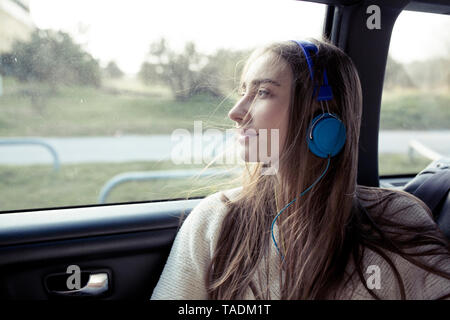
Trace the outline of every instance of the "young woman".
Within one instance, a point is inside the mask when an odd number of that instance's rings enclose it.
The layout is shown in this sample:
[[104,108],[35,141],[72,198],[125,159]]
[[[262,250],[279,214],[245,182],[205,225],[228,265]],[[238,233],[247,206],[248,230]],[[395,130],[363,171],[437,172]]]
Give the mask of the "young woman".
[[[353,63],[343,51],[328,42],[313,40],[309,41],[289,41],[272,44],[254,51],[248,60],[242,74],[240,90],[241,98],[228,114],[240,130],[241,157],[247,161],[242,187],[224,191],[206,197],[191,213],[180,228],[160,279],[153,292],[152,299],[439,299],[450,298],[450,260],[449,243],[436,226],[428,209],[420,200],[403,192],[356,185],[358,142],[362,102],[361,88],[357,71]],[[264,144],[268,151],[276,143],[279,151],[262,160],[252,140]],[[262,174],[269,167],[277,167],[273,174]],[[270,139],[270,131],[278,132],[278,140]],[[248,161],[253,157],[257,163]]]

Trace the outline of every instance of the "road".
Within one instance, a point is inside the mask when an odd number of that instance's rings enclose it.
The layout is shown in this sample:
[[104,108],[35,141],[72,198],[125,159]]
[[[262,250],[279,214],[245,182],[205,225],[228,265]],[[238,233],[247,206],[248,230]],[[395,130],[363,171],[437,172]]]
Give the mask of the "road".
[[[114,137],[74,137],[66,138],[50,137],[40,138],[53,147],[57,153],[61,164],[78,163],[109,162],[150,161],[170,160],[173,148],[178,144],[178,148],[181,141],[172,141],[171,135],[129,135]],[[379,146],[380,153],[408,153],[408,142],[414,139],[443,156],[450,156],[450,130],[442,131],[380,131]],[[37,145],[0,145],[0,164],[19,165],[42,164],[49,164],[54,160],[48,150]],[[198,140],[196,144],[193,137],[193,151],[200,152]],[[211,146],[211,142],[203,144],[204,152],[206,148],[205,145]]]

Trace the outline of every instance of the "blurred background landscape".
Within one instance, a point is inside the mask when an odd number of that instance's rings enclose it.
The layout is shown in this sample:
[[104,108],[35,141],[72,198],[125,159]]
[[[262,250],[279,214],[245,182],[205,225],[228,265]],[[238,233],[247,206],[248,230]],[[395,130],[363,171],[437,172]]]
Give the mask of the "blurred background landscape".
[[[176,129],[183,128],[193,132],[193,121],[203,121],[203,130],[214,128],[224,131],[234,125],[226,115],[237,100],[236,89],[244,61],[256,44],[238,47],[219,47],[214,50],[202,50],[200,43],[182,35],[174,41],[170,34],[147,41],[139,63],[134,58],[112,59],[111,54],[100,57],[95,52],[89,33],[94,27],[79,21],[72,32],[63,29],[38,27],[32,8],[39,13],[39,3],[16,0],[0,0],[0,211],[97,204],[106,184],[119,174],[179,171],[204,168],[205,164],[175,164],[170,160],[171,134]],[[422,59],[404,62],[389,55],[386,71],[380,123],[380,175],[390,175],[420,172],[435,156],[450,155],[450,42],[448,38],[438,53]],[[137,179],[112,187],[105,202],[111,203],[181,198],[188,196],[201,196],[226,188],[237,186],[239,182],[224,176],[200,178],[193,176],[187,179]],[[324,6],[315,4],[304,8],[301,3],[296,3],[303,15],[324,13]],[[306,35],[319,38],[322,22],[320,18],[311,32],[305,31]],[[305,34],[279,34],[280,39],[305,37]],[[46,148],[52,149],[57,155],[58,166],[55,170],[55,158]],[[446,16],[442,26],[450,27]],[[127,35],[139,39],[141,33]],[[220,164],[210,168],[223,168]]]

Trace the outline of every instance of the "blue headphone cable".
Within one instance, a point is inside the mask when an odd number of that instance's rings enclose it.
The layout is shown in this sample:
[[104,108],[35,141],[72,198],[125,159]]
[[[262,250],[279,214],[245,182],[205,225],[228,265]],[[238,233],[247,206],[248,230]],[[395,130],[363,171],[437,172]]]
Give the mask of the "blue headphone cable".
[[[296,198],[295,198],[282,209],[280,211],[276,216],[273,221],[271,227],[271,234],[273,242],[277,250],[279,255],[281,256],[282,260],[284,260],[284,258],[280,251],[280,250],[275,239],[273,229],[276,221],[282,212],[286,209],[294,202],[298,199]],[[329,167],[330,163],[330,157],[329,155],[327,165],[325,169],[319,177],[306,189],[302,192],[298,198],[302,197],[304,195],[314,187],[323,177],[326,173]]]

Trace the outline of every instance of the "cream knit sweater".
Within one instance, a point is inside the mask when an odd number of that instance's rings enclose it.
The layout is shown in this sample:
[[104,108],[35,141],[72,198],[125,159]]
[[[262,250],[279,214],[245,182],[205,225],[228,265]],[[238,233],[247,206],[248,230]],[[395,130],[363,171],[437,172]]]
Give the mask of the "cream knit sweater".
[[[181,227],[175,239],[169,256],[158,283],[153,292],[151,299],[207,299],[207,293],[205,287],[205,276],[216,245],[222,220],[226,212],[226,208],[220,199],[220,191],[205,198],[194,208]],[[407,299],[434,299],[450,292],[450,280],[437,276],[417,267],[401,257],[390,252],[386,252],[395,264],[404,282]],[[364,266],[366,282],[376,294],[384,299],[400,299],[400,291],[395,276],[387,262],[373,251],[366,249],[364,260]],[[280,299],[279,265],[280,261],[275,248],[272,244],[269,256],[269,271],[270,295],[272,299]],[[346,287],[339,290],[338,299],[374,299],[367,291],[356,273]],[[406,215],[398,219],[402,223],[423,225],[435,223],[429,215],[419,204],[415,204]],[[266,279],[267,272],[264,261],[254,277],[255,284],[259,284],[259,279]],[[413,200],[405,196],[393,201],[392,209]],[[231,199],[241,191],[242,187],[223,191]],[[440,265],[450,272],[450,259],[448,255]],[[249,288],[244,299],[254,299],[253,292]],[[353,270],[350,262],[347,268],[347,272]],[[440,257],[426,258],[434,262]],[[274,234],[279,234],[275,225]]]

